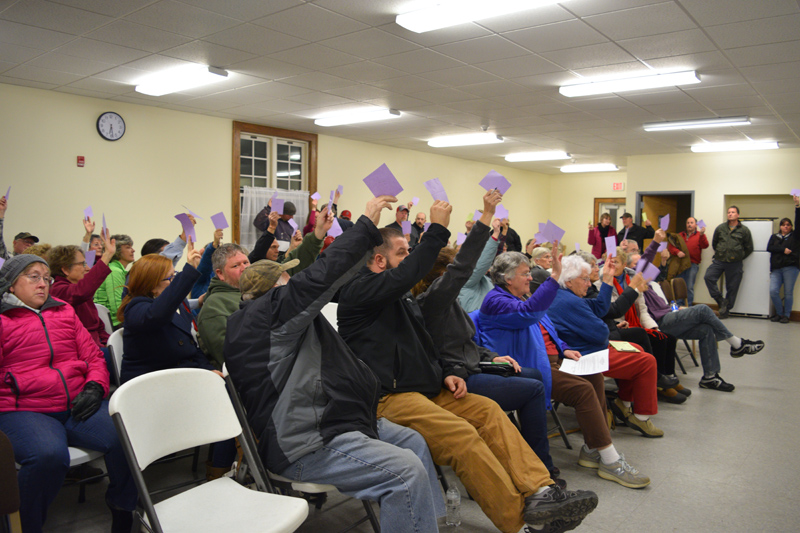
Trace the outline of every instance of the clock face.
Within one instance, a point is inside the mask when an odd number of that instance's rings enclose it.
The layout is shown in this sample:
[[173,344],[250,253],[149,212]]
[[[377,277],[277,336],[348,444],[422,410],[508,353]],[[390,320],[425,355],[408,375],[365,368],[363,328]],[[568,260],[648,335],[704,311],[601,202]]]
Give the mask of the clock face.
[[102,138],[109,141],[115,141],[120,139],[125,133],[125,123],[123,119],[119,114],[112,112],[105,112],[98,117],[97,124],[97,129]]

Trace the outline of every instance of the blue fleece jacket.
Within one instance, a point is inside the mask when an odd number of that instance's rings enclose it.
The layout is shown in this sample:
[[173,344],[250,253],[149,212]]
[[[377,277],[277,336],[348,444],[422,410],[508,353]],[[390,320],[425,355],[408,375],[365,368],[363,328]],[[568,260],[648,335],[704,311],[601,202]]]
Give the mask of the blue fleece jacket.
[[547,313],[555,326],[560,338],[573,349],[583,354],[587,354],[608,348],[609,338],[609,330],[602,318],[609,312],[612,285],[603,283],[596,299],[582,299],[567,288],[559,288],[554,300]]

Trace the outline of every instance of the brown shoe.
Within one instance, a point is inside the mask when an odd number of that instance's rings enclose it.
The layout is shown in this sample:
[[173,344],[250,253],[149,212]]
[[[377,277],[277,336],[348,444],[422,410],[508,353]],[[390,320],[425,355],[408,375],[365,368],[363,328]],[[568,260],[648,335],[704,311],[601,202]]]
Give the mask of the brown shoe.
[[626,421],[628,427],[638,431],[645,437],[650,438],[659,438],[664,436],[664,432],[654,426],[651,419],[644,421],[640,420],[633,414],[631,414]]
[[667,402],[675,404],[681,404],[685,402],[687,397],[682,394],[679,394],[676,389],[672,388],[663,389],[659,387],[657,390],[658,398]]

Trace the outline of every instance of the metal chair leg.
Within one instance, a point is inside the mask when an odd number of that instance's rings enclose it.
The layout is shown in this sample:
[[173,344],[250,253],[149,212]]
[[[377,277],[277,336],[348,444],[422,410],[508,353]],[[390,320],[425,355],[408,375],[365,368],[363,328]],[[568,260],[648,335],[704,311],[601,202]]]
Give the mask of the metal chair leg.
[[693,361],[695,366],[698,367],[699,365],[695,357],[694,353],[687,340],[683,339],[684,344],[688,351]]
[[378,521],[377,517],[372,506],[370,502],[364,499],[362,502],[365,508],[367,515],[375,533],[380,533],[381,531],[380,525]]
[[561,436],[565,444],[566,448],[572,450],[573,448],[568,439],[568,437],[565,431],[558,415],[557,414],[558,402],[553,402],[553,407],[550,412],[552,417]]
[[681,358],[676,352],[675,354],[676,362],[677,362],[683,374],[686,375],[687,373],[683,364],[682,363]]

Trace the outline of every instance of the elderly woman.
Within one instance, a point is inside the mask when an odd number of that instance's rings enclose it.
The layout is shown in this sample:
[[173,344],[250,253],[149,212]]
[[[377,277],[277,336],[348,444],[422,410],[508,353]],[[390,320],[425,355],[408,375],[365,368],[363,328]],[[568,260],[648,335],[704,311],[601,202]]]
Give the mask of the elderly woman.
[[128,266],[134,261],[135,250],[133,248],[133,240],[128,235],[118,234],[110,236],[115,242],[116,250],[108,266],[111,272],[95,293],[94,302],[103,305],[109,309],[113,327],[118,328],[120,324],[117,314],[122,298],[122,294],[126,279]]
[[533,249],[530,255],[531,267],[530,274],[532,279],[529,285],[530,290],[530,294],[535,293],[536,289],[550,277],[550,270],[553,264],[553,256],[549,248],[542,246],[541,247]]
[[[789,323],[789,317],[792,311],[794,286],[800,270],[798,263],[800,259],[800,241],[794,233],[792,221],[788,218],[780,219],[779,232],[771,236],[767,245],[767,250],[770,254],[770,296],[775,308],[775,315],[770,318],[774,322]],[[795,224],[800,223],[800,198],[795,196]],[[782,286],[784,296],[782,301],[780,293]]]
[[50,269],[54,280],[51,290],[52,295],[63,300],[71,305],[84,326],[89,332],[96,344],[100,347],[106,346],[109,335],[98,315],[97,309],[93,301],[94,294],[111,272],[109,265],[116,251],[115,244],[106,231],[104,235],[104,252],[90,269],[87,264],[83,251],[77,246],[72,245],[64,246],[58,246],[52,249],[48,256]]
[[579,465],[597,469],[599,476],[631,488],[640,488],[649,484],[650,480],[629,464],[613,445],[606,417],[604,381],[602,374],[578,376],[563,372],[559,369],[564,358],[579,359],[581,355],[560,339],[553,324],[545,313],[559,290],[557,281],[563,274],[558,258],[554,259],[553,276],[541,286],[531,298],[525,300],[530,268],[524,255],[512,252],[499,255],[491,270],[491,275],[497,286],[487,296],[478,315],[480,344],[498,353],[510,353],[525,367],[537,368],[541,373],[549,395],[553,400],[575,407],[577,420],[586,441],[579,454]]
[[20,513],[23,530],[27,533],[40,532],[49,506],[56,497],[69,467],[68,445],[103,451],[110,481],[105,497],[113,517],[112,531],[130,531],[137,498],[136,488],[104,398],[108,394],[109,374],[101,351],[81,323],[72,307],[50,296],[50,271],[45,260],[32,255],[18,255],[5,262],[0,270],[0,326],[3,334],[0,346],[0,429],[11,439],[16,461],[20,466],[18,477],[21,499]]
[[612,405],[612,411],[629,427],[650,438],[663,437],[663,431],[655,427],[650,417],[658,411],[656,387],[657,375],[656,362],[652,355],[641,351],[629,352],[619,351],[609,344],[609,331],[602,318],[608,313],[613,287],[613,273],[616,269],[614,257],[609,258],[606,263],[602,286],[596,299],[584,299],[590,284],[591,266],[577,256],[570,256],[563,260],[562,273],[559,282],[560,288],[548,313],[561,339],[577,352],[590,353],[609,349],[609,369],[605,375],[616,379],[619,387],[619,396]]
[[611,217],[608,213],[604,213],[600,216],[600,220],[596,226],[589,225],[588,244],[592,245],[592,255],[599,259],[606,251],[605,238],[611,236],[616,236],[616,231],[611,225]]
[[[545,391],[539,371],[521,367],[508,355],[501,356],[476,344],[473,340],[476,332],[473,322],[457,300],[462,288],[470,279],[491,235],[490,223],[496,206],[501,200],[501,195],[495,190],[484,195],[484,209],[481,217],[475,224],[457,253],[453,248],[445,247],[440,251],[433,268],[412,290],[422,311],[426,327],[440,355],[454,367],[454,373],[466,381],[468,391],[491,398],[506,411],[518,411],[522,436],[548,469],[552,478],[557,479],[560,473],[550,457],[547,433],[546,402]],[[507,377],[482,371],[481,362],[507,363],[515,373]]]

